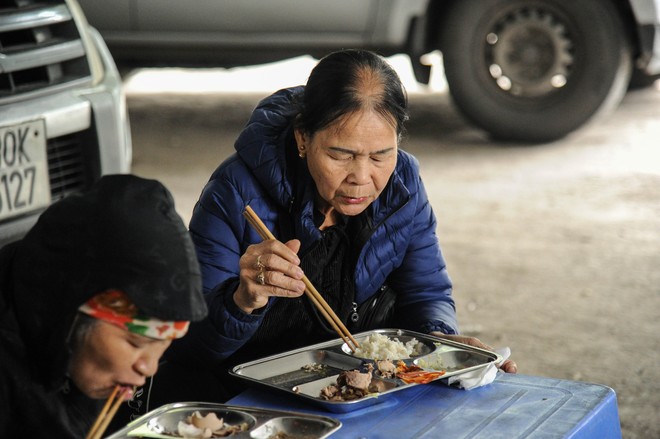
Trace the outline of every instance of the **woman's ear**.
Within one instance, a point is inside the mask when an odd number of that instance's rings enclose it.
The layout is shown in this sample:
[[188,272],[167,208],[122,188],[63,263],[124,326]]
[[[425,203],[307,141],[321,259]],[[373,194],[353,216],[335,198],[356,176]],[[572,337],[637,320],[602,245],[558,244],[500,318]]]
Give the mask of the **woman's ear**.
[[308,136],[300,129],[295,128],[294,133],[299,157],[304,158],[307,152]]

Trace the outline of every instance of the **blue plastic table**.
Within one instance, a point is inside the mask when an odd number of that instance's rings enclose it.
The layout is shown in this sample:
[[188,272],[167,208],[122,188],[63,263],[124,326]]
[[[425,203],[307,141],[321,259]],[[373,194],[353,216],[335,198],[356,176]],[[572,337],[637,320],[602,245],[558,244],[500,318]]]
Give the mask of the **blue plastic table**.
[[441,382],[415,386],[392,394],[390,398],[380,403],[347,413],[332,413],[287,393],[266,389],[249,389],[231,400],[227,404],[289,410],[329,416],[340,420],[343,425],[331,438],[379,439],[402,438],[471,438],[475,439],[512,438],[596,438],[600,439],[621,438],[621,434],[616,395],[612,389],[602,385],[549,378],[498,373],[498,377],[492,384],[467,391],[448,386]]

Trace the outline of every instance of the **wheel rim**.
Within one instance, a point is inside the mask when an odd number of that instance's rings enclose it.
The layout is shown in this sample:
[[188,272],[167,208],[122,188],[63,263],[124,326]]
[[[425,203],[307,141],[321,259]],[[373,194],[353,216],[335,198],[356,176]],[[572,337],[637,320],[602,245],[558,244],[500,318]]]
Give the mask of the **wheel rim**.
[[512,96],[525,98],[538,97],[553,94],[564,87],[570,80],[574,59],[574,45],[566,22],[550,10],[541,6],[521,6],[503,12],[495,17],[485,38],[485,59],[490,77],[498,88]]

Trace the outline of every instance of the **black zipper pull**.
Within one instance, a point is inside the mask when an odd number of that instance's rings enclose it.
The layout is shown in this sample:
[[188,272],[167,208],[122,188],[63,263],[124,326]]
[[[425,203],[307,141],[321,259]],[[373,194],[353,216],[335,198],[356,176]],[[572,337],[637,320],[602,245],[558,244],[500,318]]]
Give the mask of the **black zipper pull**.
[[356,302],[352,302],[352,310],[349,316],[350,320],[354,323],[357,323],[359,319],[359,315],[357,311],[357,304]]

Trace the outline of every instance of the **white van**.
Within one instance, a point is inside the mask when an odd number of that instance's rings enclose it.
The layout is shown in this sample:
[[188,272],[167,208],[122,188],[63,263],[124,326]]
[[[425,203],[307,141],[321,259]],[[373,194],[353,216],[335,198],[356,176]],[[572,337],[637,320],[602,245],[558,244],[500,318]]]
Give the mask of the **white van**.
[[103,174],[129,172],[132,155],[130,130],[120,76],[105,44],[97,31],[89,26],[76,0],[15,0],[6,2],[0,8],[0,247],[23,236],[50,203],[87,188]]

